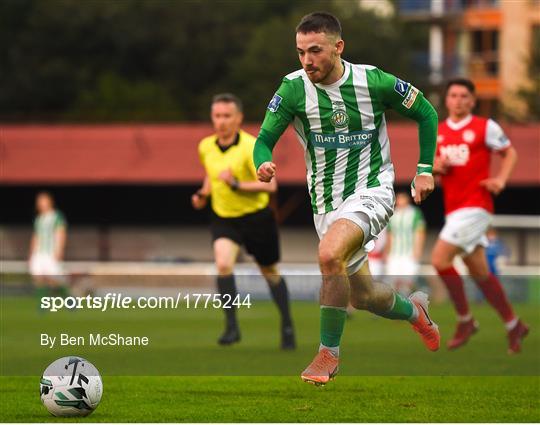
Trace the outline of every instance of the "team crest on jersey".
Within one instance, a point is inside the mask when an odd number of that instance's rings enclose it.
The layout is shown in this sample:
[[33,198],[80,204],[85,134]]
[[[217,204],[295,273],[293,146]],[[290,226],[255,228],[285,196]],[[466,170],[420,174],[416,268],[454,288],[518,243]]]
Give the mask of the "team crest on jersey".
[[330,119],[333,126],[337,128],[343,128],[348,126],[349,122],[349,117],[345,110],[345,106],[343,102],[333,102],[334,108],[333,112]]
[[268,105],[267,109],[274,113],[277,111],[282,100],[282,97],[280,96],[276,93],[273,97]]
[[410,84],[398,78],[396,78],[395,87],[394,85],[394,90],[403,97],[405,97],[406,94],[410,85]]
[[463,141],[465,141],[467,143],[472,143],[475,141],[476,137],[475,131],[468,129],[464,131],[462,135]]

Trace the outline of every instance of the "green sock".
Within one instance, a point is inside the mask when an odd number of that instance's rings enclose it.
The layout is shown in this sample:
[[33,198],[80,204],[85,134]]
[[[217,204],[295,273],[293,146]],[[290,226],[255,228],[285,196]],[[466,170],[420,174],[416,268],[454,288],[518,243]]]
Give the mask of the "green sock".
[[396,320],[410,320],[413,316],[415,312],[415,308],[413,304],[409,299],[398,293],[394,291],[394,302],[392,307],[387,312],[381,313],[375,313],[378,315],[389,319]]
[[320,323],[320,332],[321,344],[327,347],[338,347],[340,344],[340,340],[343,332],[347,314],[345,308],[326,306],[321,306]]

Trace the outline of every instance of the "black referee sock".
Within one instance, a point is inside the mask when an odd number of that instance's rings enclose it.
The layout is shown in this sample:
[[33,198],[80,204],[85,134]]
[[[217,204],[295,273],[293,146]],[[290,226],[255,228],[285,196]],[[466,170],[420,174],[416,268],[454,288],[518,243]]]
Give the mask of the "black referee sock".
[[[226,318],[227,328],[237,328],[236,307],[232,305],[237,293],[234,275],[232,274],[225,276],[217,276],[217,284],[218,290],[222,298],[222,302],[227,304],[230,308],[222,308],[224,312]],[[230,299],[227,297],[223,298],[224,295],[229,295]]]
[[292,322],[290,313],[289,302],[289,296],[285,280],[281,276],[279,283],[276,285],[268,284],[269,286],[272,297],[278,308],[280,312],[282,320],[282,326],[287,327],[292,326]]

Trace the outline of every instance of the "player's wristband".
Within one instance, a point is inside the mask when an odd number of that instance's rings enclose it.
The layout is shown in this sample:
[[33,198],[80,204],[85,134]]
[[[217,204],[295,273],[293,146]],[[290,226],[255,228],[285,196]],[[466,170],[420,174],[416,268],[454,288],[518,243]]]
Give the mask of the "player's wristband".
[[416,175],[432,175],[433,167],[432,165],[426,164],[418,164],[417,167]]
[[238,179],[234,178],[230,185],[231,189],[234,191],[238,190],[239,188],[239,183]]

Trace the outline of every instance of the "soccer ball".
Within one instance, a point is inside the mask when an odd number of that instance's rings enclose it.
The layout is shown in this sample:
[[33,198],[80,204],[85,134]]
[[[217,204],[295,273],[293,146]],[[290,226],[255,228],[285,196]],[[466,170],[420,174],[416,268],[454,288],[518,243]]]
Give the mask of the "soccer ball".
[[94,365],[81,357],[72,356],[58,359],[49,365],[44,372],[40,382],[40,395],[42,403],[52,415],[62,417],[80,417],[89,415],[98,405],[102,397],[103,387],[100,375]]

